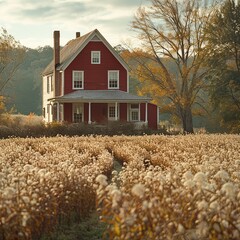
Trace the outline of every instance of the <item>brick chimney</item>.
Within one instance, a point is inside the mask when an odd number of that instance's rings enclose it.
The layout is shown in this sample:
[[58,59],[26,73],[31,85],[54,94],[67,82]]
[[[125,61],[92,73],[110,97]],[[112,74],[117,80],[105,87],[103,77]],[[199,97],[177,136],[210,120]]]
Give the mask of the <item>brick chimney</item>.
[[61,91],[60,90],[60,84],[61,86],[60,78],[60,74],[59,70],[57,70],[58,65],[59,67],[60,61],[60,31],[54,31],[53,35],[54,41],[54,51],[53,55],[54,63],[54,72],[53,76],[54,80],[54,88],[55,96],[60,96]]
[[76,32],[76,38],[80,37],[80,35],[81,37],[80,32]]

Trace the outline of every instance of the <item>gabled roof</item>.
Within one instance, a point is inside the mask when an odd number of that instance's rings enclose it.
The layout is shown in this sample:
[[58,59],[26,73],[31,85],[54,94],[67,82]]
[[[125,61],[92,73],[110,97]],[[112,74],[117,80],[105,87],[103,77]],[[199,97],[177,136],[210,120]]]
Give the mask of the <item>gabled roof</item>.
[[[125,61],[120,56],[107,41],[97,29],[95,29],[95,30],[75,39],[71,40],[61,49],[60,54],[60,64],[57,68],[57,70],[65,70],[68,66],[77,56],[83,49],[92,39],[96,37],[104,43],[105,45],[115,57],[123,66],[125,68],[129,71],[129,68]],[[47,75],[53,72],[54,68],[54,61],[52,60],[49,65],[45,68],[42,74],[43,75]]]
[[145,96],[139,96],[135,95],[119,90],[78,90],[73,92],[72,92],[63,96],[50,99],[48,99],[49,101],[66,102],[96,102],[100,103],[100,102],[104,103],[105,102],[109,103],[111,102],[116,103],[114,102],[127,103],[132,103],[149,102],[153,99],[150,98]]

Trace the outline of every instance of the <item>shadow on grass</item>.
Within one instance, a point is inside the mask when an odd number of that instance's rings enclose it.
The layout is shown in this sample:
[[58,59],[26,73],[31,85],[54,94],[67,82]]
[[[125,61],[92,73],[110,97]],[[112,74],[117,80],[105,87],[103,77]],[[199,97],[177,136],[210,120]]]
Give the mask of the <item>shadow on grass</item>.
[[109,239],[106,235],[103,239],[103,235],[107,227],[107,225],[106,224],[99,221],[99,217],[96,212],[94,212],[88,217],[83,220],[79,223],[69,224],[62,224],[58,226],[56,230],[48,235],[43,236],[40,240],[90,240]]

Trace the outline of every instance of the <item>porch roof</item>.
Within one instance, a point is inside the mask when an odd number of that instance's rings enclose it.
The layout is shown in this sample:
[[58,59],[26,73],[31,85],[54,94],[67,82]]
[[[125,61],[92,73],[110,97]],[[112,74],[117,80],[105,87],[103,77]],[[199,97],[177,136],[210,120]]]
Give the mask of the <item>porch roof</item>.
[[53,101],[62,103],[79,102],[86,102],[105,103],[115,102],[124,103],[131,103],[150,102],[152,99],[150,97],[134,95],[120,90],[78,90],[68,94],[58,97],[48,99],[48,101]]

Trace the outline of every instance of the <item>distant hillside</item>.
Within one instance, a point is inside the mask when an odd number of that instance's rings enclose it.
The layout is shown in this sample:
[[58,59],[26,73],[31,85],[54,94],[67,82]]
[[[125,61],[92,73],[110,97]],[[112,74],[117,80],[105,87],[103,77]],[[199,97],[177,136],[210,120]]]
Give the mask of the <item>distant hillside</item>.
[[42,92],[42,86],[41,73],[43,70],[52,59],[53,54],[53,50],[49,45],[44,47],[40,47],[36,49],[27,48],[25,59],[11,83],[11,84],[6,90],[10,100],[9,99],[8,108],[14,107],[17,113],[25,114],[29,114],[31,112],[39,115],[41,114]]

